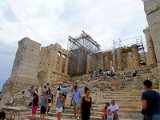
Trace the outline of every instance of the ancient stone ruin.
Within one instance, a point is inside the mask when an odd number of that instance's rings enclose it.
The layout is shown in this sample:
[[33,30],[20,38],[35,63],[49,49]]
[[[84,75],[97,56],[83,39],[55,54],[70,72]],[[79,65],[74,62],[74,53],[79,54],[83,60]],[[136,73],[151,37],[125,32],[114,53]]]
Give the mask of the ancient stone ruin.
[[68,74],[68,64],[71,52],[64,49],[58,44],[52,44],[46,47],[41,47],[41,44],[34,41],[29,38],[24,38],[18,42],[18,47],[14,63],[12,70],[11,75],[4,85],[3,87],[3,91],[4,95],[3,100],[5,102],[7,102],[10,97],[12,97],[16,96],[17,92],[20,92],[24,90],[22,89],[29,88],[33,85],[38,86],[42,86],[47,83],[53,84],[54,83],[58,81],[66,81],[70,79],[70,78]]
[[[54,86],[60,81],[67,85],[68,85],[68,82],[74,82],[79,79],[80,89],[82,90],[86,87],[92,88],[92,96],[94,105],[95,113],[91,114],[91,120],[101,120],[101,115],[100,113],[106,102],[110,102],[110,100],[115,99],[117,103],[120,107],[121,118],[131,118],[134,120],[141,120],[142,116],[140,113],[141,107],[141,103],[140,96],[143,90],[142,86],[142,82],[147,79],[151,80],[153,83],[153,88],[158,92],[160,88],[160,56],[159,52],[160,48],[160,0],[143,0],[144,4],[144,9],[147,17],[148,25],[143,31],[145,35],[147,46],[147,51],[144,51],[144,47],[141,36],[137,36],[133,38],[136,41],[128,45],[119,46],[115,46],[109,50],[103,51],[100,50],[100,46],[90,35],[83,31],[79,37],[73,37],[69,36],[68,41],[68,50],[62,48],[59,44],[55,43],[45,47],[41,47],[41,44],[34,41],[29,38],[24,38],[18,42],[18,47],[14,63],[11,74],[9,78],[6,82],[3,87],[3,105],[9,102],[10,98],[14,98],[16,101],[15,105],[5,106],[3,108],[7,113],[7,118],[17,120],[28,120],[31,116],[30,109],[27,108],[28,101],[27,96],[22,95],[22,91],[29,89],[32,85],[43,88],[44,84],[49,83]],[[94,78],[91,76],[94,71],[98,71],[99,67],[104,70],[115,68],[116,77],[104,76],[99,75]],[[70,92],[66,103],[67,107],[62,116],[63,119],[72,120],[74,117],[69,107],[71,98]],[[55,119],[56,115],[55,111],[55,107],[53,107],[51,113],[48,114],[47,120]],[[132,69],[135,68],[138,72],[137,77],[133,78],[132,75]]]

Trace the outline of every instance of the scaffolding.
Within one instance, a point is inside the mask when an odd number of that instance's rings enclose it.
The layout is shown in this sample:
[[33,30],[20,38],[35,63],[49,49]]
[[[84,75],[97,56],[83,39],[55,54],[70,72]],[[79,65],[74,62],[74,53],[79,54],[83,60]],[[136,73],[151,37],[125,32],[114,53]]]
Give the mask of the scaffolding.
[[94,53],[100,51],[100,44],[99,44],[95,41],[94,41],[90,35],[83,31],[82,31],[81,35],[78,37],[74,38],[70,36],[69,35],[68,42],[68,49],[70,50],[74,50],[80,48],[84,49],[92,53]]
[[135,44],[138,46],[138,50],[140,57],[140,64],[142,65],[146,64],[146,61],[145,48],[144,48],[142,36],[137,36],[129,38],[123,40],[119,39],[117,40],[119,41],[114,41],[113,39],[113,51],[114,51],[118,48],[128,48],[128,51],[131,51],[130,47]]
[[69,71],[71,76],[77,75],[81,75],[86,73],[86,67],[87,55],[91,53],[95,53],[100,51],[100,44],[99,44],[95,41],[94,41],[90,35],[83,31],[82,31],[81,35],[75,38],[74,38],[70,36],[69,35],[68,42],[68,50],[70,50],[72,54],[71,55],[71,59],[69,65],[70,66],[69,69],[70,69]]

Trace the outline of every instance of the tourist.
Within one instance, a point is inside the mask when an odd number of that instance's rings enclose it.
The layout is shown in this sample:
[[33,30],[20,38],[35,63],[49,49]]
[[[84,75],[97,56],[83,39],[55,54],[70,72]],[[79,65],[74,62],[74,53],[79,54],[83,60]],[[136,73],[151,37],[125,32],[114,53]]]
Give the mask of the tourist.
[[102,111],[102,120],[106,120],[107,118],[107,114],[109,113],[108,108],[110,105],[111,104],[107,103],[106,104],[103,110]]
[[47,88],[48,92],[50,89],[50,85],[51,84],[47,83]]
[[112,100],[110,106],[108,108],[108,116],[106,117],[110,117],[114,120],[118,120],[119,112],[118,113],[119,109],[119,106],[115,104],[115,100]]
[[95,79],[97,75],[95,74],[97,74],[95,69],[93,72],[93,78]]
[[78,80],[76,80],[76,82],[72,84],[72,87],[71,92],[73,92],[76,85],[78,88]]
[[5,120],[6,114],[5,112],[1,111],[0,114],[0,120]]
[[80,91],[77,86],[75,86],[72,94],[72,100],[73,104],[74,114],[75,118],[79,119],[79,113],[80,101],[82,96]]
[[39,98],[37,94],[35,92],[33,95],[32,108],[32,118],[35,118],[36,116],[37,109],[39,104]]
[[47,94],[48,90],[47,85],[44,85],[43,91]]
[[111,70],[110,77],[114,77],[114,74]]
[[143,82],[144,88],[145,91],[142,94],[142,113],[144,116],[144,120],[160,120],[160,97],[159,93],[151,89],[152,85],[152,82],[148,80],[147,80]]
[[92,110],[93,112],[92,101],[92,100],[90,96],[90,91],[91,93],[90,89],[86,88],[85,88],[84,92],[85,90],[85,96],[83,96],[82,100],[81,98],[80,107],[80,111],[82,115],[82,120],[89,120],[90,118],[90,111]]
[[32,105],[33,98],[33,94],[37,92],[36,91],[33,85],[32,85],[30,89],[28,90],[30,94],[30,102],[28,106],[31,107]]
[[67,99],[68,88],[65,86],[63,86],[61,90],[65,99],[64,102],[63,107],[63,111],[65,107],[66,97]]
[[48,100],[47,113],[48,113],[50,109],[53,104],[53,93],[52,95],[50,88],[47,93]]
[[112,70],[111,70],[113,73],[114,75],[115,71],[115,70],[113,66],[112,65]]
[[56,104],[57,116],[57,120],[61,120],[61,113],[63,110],[63,106],[65,98],[64,99],[63,95],[61,91],[57,94],[59,94],[56,100]]
[[133,70],[133,77],[136,77],[137,76],[137,72],[135,68]]
[[41,101],[40,99],[41,103],[40,106],[41,104],[40,116],[40,120],[44,120],[46,111],[46,108],[48,104],[48,99],[46,95],[46,92],[44,91],[42,92]]
[[59,95],[60,90],[61,91],[62,86],[60,85],[62,85],[59,81],[57,84],[56,93],[56,97],[60,96]]
[[[76,80],[76,82],[72,84],[72,87],[71,92],[73,93],[75,86],[79,87],[78,86],[78,80]],[[71,106],[70,104],[71,108],[73,105],[72,98],[71,100]]]
[[103,71],[103,77],[105,80],[107,73],[106,75],[106,71]]
[[108,70],[106,72],[108,77],[109,75],[110,77],[111,72],[112,71]]
[[103,71],[100,67],[98,71],[99,72],[99,76],[100,74],[102,77]]

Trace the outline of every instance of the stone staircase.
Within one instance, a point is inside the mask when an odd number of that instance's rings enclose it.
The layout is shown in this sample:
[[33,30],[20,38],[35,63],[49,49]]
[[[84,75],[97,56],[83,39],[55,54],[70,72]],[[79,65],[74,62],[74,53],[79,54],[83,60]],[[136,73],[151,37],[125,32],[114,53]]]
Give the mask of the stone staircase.
[[[141,94],[143,91],[143,81],[147,79],[152,80],[154,84],[154,88],[157,92],[158,90],[158,84],[160,84],[156,81],[159,80],[159,76],[156,76],[152,75],[150,70],[149,69],[139,70],[137,77],[133,79],[131,75],[124,76],[121,72],[117,72],[115,77],[113,78],[106,76],[100,76],[94,79],[90,78],[90,76],[89,75],[79,76],[81,77],[72,78],[73,81],[79,80],[79,87],[82,93],[85,87],[90,87],[91,89],[91,95],[93,103],[94,113],[91,114],[91,119],[89,120],[101,120],[101,112],[106,103],[106,102],[110,102],[113,98],[119,106],[120,118],[120,120],[142,120],[142,116],[143,117],[140,113],[141,109]],[[65,110],[62,113],[62,120],[73,120],[75,119],[73,113],[73,108],[70,107],[71,96],[70,92],[67,97],[66,106]],[[46,120],[57,120],[56,115],[55,102],[54,105],[50,112],[45,116]],[[31,117],[31,109],[29,109],[25,111],[27,114],[24,120],[29,120]],[[37,115],[37,120],[39,119],[39,111]],[[69,83],[67,82],[66,81],[65,85]]]
[[[106,102],[110,102],[112,99],[116,100],[116,104],[118,104],[120,109],[120,118],[126,120],[124,119],[140,120],[142,119],[142,115],[140,114],[141,108],[141,98],[140,96],[143,90],[141,89],[134,89],[132,88],[136,86],[136,83],[130,82],[127,83],[129,84],[124,85],[123,89],[120,89],[111,91],[110,89],[106,88],[105,88],[101,91],[92,91],[91,95],[93,103],[94,111],[95,112],[91,114],[91,120],[101,120],[101,112],[106,103]],[[75,119],[73,113],[73,109],[71,108],[70,107],[71,94],[69,94],[67,98],[66,107],[66,108],[62,114],[62,120],[71,120]],[[106,79],[100,78],[98,78],[94,81],[98,80],[97,81],[95,86],[101,83],[106,84],[109,82],[115,82],[118,78],[119,80],[119,76],[117,76],[117,78],[113,80],[112,80],[109,78],[104,78]],[[56,111],[54,107],[48,115],[47,113],[46,120],[52,120],[56,119]],[[84,88],[87,84],[87,82],[83,81],[82,81],[80,85],[80,89],[83,90]],[[36,117],[39,118],[39,115]],[[118,82],[122,80],[120,78],[120,80]],[[131,79],[130,77],[129,79]],[[98,85],[97,87],[99,87]],[[29,117],[31,117],[30,115]]]
[[[106,102],[110,102],[113,98],[114,99],[116,100],[116,104],[118,104],[120,109],[120,120],[126,120],[130,118],[130,119],[135,120],[140,120],[142,119],[142,115],[140,114],[141,106],[140,95],[141,91],[140,90],[135,92],[129,91],[125,91],[126,90],[122,91],[103,91],[101,94],[101,92],[96,95],[93,92],[92,95],[91,94],[94,104],[93,103],[94,113],[91,114],[90,120],[101,120],[101,111],[104,106]],[[65,109],[62,113],[62,120],[73,120],[75,119],[73,113],[73,109],[71,108],[70,107],[68,103]],[[56,111],[54,107],[47,115],[46,118],[46,120],[56,120]],[[36,117],[39,118],[39,115]],[[95,99],[98,98],[98,100]],[[28,117],[31,118],[31,116]],[[135,94],[132,94],[133,93]]]

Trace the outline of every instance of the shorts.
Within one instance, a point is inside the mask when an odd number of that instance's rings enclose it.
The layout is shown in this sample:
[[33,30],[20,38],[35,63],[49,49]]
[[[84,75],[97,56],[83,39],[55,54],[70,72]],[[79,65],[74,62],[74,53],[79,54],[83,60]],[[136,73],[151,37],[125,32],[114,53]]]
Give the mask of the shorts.
[[46,107],[45,106],[41,106],[40,114],[41,112],[41,114],[45,114],[46,112]]
[[48,103],[48,106],[51,107],[52,105],[52,103]]
[[33,106],[32,109],[32,114],[36,114],[36,113],[38,106]]
[[80,102],[77,102],[73,103],[73,108],[76,109],[80,107]]
[[63,107],[59,107],[61,108],[56,108],[57,112],[58,113],[63,111]]

